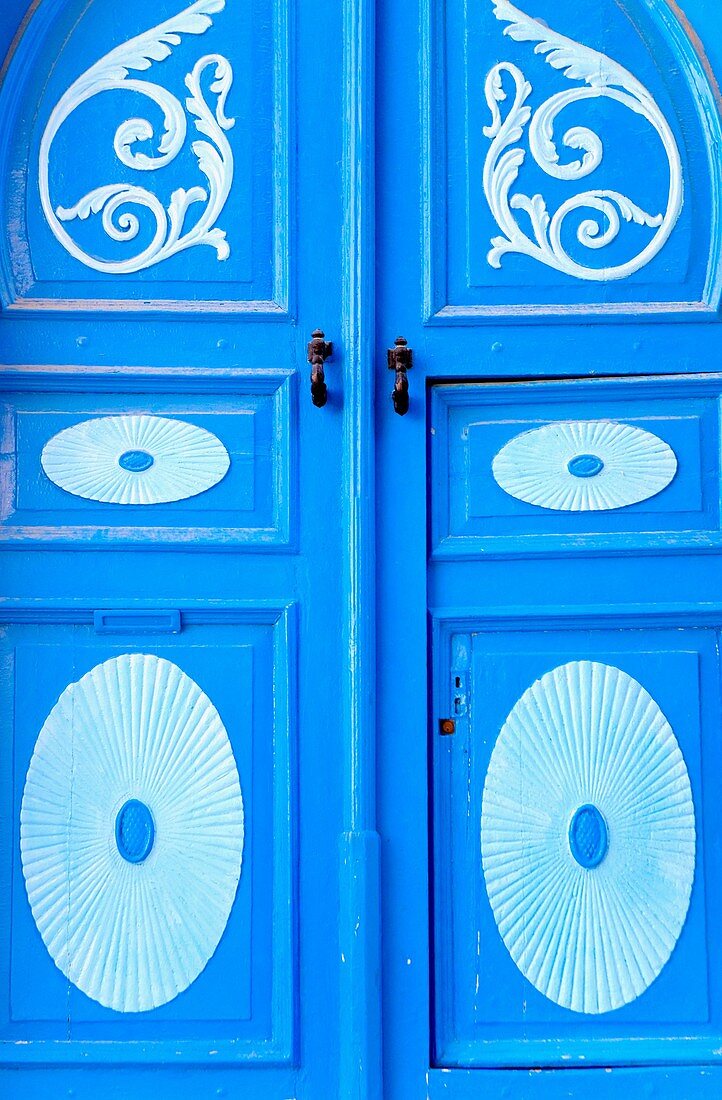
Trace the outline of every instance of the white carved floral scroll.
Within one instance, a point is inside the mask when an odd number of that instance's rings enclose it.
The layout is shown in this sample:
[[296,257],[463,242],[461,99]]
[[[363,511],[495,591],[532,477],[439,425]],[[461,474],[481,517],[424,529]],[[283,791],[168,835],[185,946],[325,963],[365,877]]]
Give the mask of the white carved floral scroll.
[[[212,24],[212,15],[224,9],[225,0],[198,0],[177,15],[110,51],[73,82],[53,109],[42,138],[39,157],[39,186],[43,212],[55,237],[71,256],[97,271],[118,275],[138,272],[199,244],[213,247],[221,261],[231,254],[225,232],[216,225],[229,195],[233,177],[233,154],[225,132],[235,124],[224,112],[233,77],[230,61],[220,54],[207,54],[199,59],[184,80],[189,93],[184,106],[177,97],[158,83],[132,75],[146,71],[169,56],[185,35],[202,35]],[[163,115],[163,133],[159,136],[149,118],[129,117],[116,130],[113,147],[119,163],[137,172],[154,172],[172,163],[186,144],[189,114],[200,137],[190,144],[207,185],[175,188],[167,206],[149,189],[132,182],[112,182],[94,188],[70,205],[57,205],[51,197],[50,168],[53,142],[61,127],[81,104],[106,91],[129,90],[146,97],[160,108]],[[138,237],[141,227],[140,211],[148,211],[154,230],[150,242],[129,258],[109,260],[87,253],[65,228],[74,221],[100,215],[102,228],[110,242],[130,243]],[[135,143],[150,140],[158,145],[153,155],[134,149]],[[215,101],[211,106],[206,100],[206,84]],[[205,204],[199,216],[191,209],[197,204]]]
[[[495,64],[486,77],[485,94],[492,121],[483,131],[491,143],[484,165],[483,184],[486,200],[503,235],[494,237],[487,261],[497,269],[506,253],[520,253],[576,278],[594,281],[621,280],[640,270],[656,256],[668,240],[683,206],[683,182],[680,155],[673,133],[654,97],[627,69],[604,54],[561,35],[505,0],[493,0],[495,17],[507,24],[503,33],[516,41],[534,43],[534,52],[543,55],[547,63],[570,80],[584,83],[555,93],[534,110],[527,102],[533,88],[517,65],[506,61]],[[511,193],[526,158],[526,151],[519,143],[527,132],[529,152],[535,164],[549,176],[562,181],[579,181],[592,174],[602,163],[604,148],[600,135],[584,126],[573,126],[564,133],[560,143],[568,150],[578,150],[582,157],[562,163],[554,131],[559,115],[570,105],[600,98],[612,100],[647,120],[658,135],[668,162],[668,192],[665,212],[649,213],[621,191],[595,188],[573,194],[551,213],[542,194]],[[568,215],[578,211],[590,211],[575,230],[578,243],[589,250],[601,250],[618,238],[624,221],[655,230],[644,247],[626,262],[604,267],[590,267],[574,259],[561,240]],[[500,107],[507,99],[511,81],[513,99],[504,116]],[[531,232],[524,231],[517,218],[522,211]]]

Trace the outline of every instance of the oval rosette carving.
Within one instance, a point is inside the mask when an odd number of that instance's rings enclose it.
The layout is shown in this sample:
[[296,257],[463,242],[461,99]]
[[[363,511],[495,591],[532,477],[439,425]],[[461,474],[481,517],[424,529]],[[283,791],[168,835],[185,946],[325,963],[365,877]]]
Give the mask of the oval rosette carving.
[[491,908],[505,946],[520,971],[543,996],[572,1011],[589,1014],[607,1013],[636,999],[651,985],[668,961],[686,920],[694,877],[696,836],[691,784],[682,752],[667,719],[644,687],[619,668],[596,662],[575,660],[548,672],[527,689],[509,714],[492,751],[482,799],[481,844],[484,877]]
[[99,502],[124,505],[151,505],[183,500],[205,492],[222,480],[231,465],[227,449],[213,433],[187,422],[145,414],[128,414],[97,418],[81,422],[61,431],[47,442],[40,457],[43,470],[53,483],[71,494]]
[[[42,208],[50,230],[69,254],[88,267],[107,274],[130,274],[149,267],[199,244],[213,247],[220,261],[231,254],[225,232],[216,225],[230,192],[234,168],[233,153],[225,132],[235,124],[224,112],[233,77],[230,61],[219,54],[204,55],[184,78],[188,94],[184,104],[160,84],[130,74],[146,71],[169,56],[185,35],[202,35],[212,24],[212,15],[224,9],[225,0],[198,0],[177,15],[110,51],[78,78],[62,96],[50,116],[41,141],[39,157],[39,185]],[[188,115],[192,116],[199,138],[190,143],[207,186],[174,189],[167,208],[155,193],[137,183],[113,182],[94,188],[71,205],[55,204],[50,194],[50,165],[53,143],[61,127],[81,105],[99,94],[120,90],[134,92],[151,100],[163,115],[163,131],[159,136],[152,121],[144,117],[131,117],[118,126],[112,143],[119,164],[138,172],[155,172],[172,163],[186,144]],[[76,242],[66,227],[72,222],[100,215],[102,229],[110,241],[128,244],[139,236],[143,211],[154,226],[150,242],[133,255],[115,261],[90,254]],[[135,148],[138,142],[155,141],[158,150],[152,155]],[[212,107],[206,100],[209,91],[214,99]],[[204,204],[199,216],[194,209],[199,204]]]
[[196,683],[171,661],[135,652],[104,661],[64,690],[42,727],[30,762],[21,807],[20,849],[27,894],[36,924],[55,966],[88,997],[120,1013],[145,1012],[171,1001],[198,977],[216,950],[227,924],[240,879],[244,833],[243,799],[230,740],[216,708]]
[[[487,262],[499,269],[504,254],[519,253],[580,280],[603,281],[624,279],[643,268],[661,251],[677,222],[683,203],[683,179],[680,155],[672,129],[652,95],[626,68],[602,53],[554,31],[505,0],[492,0],[495,18],[506,23],[503,33],[516,41],[534,43],[534,51],[569,80],[584,81],[583,85],[555,93],[534,110],[527,102],[533,88],[517,65],[503,61],[493,66],[485,80],[485,95],[492,121],[482,132],[491,141],[483,169],[483,188],[489,207],[503,235],[493,238]],[[571,195],[551,214],[543,195],[513,191],[527,152],[519,143],[526,132],[532,161],[549,177],[574,183],[596,172],[603,160],[603,139],[589,127],[574,125],[561,135],[561,146],[582,155],[563,162],[555,129],[560,116],[569,106],[601,98],[612,100],[647,120],[656,133],[667,161],[669,177],[666,209],[652,214],[617,189],[593,188]],[[563,242],[563,231],[570,214],[588,211],[576,228],[576,239],[584,249],[601,250],[619,237],[624,223],[634,223],[654,231],[645,246],[626,262],[597,268],[574,260]],[[519,223],[519,212],[525,213],[529,233]]]
[[492,462],[492,473],[498,485],[512,497],[540,508],[561,511],[584,512],[618,509],[647,500],[664,490],[674,479],[677,469],[677,459],[671,447],[656,435],[632,425],[610,421],[571,421],[547,424],[515,436],[499,451]]

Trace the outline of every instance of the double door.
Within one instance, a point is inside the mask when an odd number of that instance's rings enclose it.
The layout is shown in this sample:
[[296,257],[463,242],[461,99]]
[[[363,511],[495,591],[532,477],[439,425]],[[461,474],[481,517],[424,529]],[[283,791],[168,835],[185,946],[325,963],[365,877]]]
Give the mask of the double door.
[[2,264],[2,739],[0,743],[0,1085],[9,1096],[343,1098],[620,1096],[647,1087],[662,1099],[720,1094],[719,819],[720,444],[719,275],[721,17],[711,1],[506,4],[322,2],[210,0],[155,5],[11,0],[2,14]]

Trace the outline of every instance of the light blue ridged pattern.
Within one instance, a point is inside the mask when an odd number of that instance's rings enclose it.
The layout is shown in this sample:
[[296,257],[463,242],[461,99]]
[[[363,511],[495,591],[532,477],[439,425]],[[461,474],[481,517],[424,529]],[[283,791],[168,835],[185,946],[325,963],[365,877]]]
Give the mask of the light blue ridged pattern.
[[213,433],[183,421],[145,414],[127,414],[86,420],[63,430],[50,439],[43,449],[41,461],[45,473],[57,486],[74,495],[100,502],[125,505],[152,505],[187,499],[208,490],[222,480],[230,467],[230,459],[225,447]]
[[500,487],[512,497],[545,509],[580,512],[618,509],[649,499],[667,487],[675,476],[677,468],[676,456],[670,446],[656,435],[632,425],[605,420],[550,423],[515,436],[495,456],[492,466],[493,475]]
[[[528,980],[549,999],[578,1013],[598,1014],[622,1007],[642,994],[667,963],[686,919],[695,868],[695,817],[688,771],[675,735],[656,702],[636,680],[612,665],[574,660],[540,677],[520,698],[506,720],[492,752],[483,794],[481,830],[482,860],[488,896],[498,928],[511,957]],[[597,814],[596,828],[608,834],[592,837],[589,830]],[[587,867],[578,861],[587,844]]]
[[[29,767],[21,808],[21,858],[30,907],[48,952],[62,973],[90,998],[118,1012],[143,1012],[172,1000],[197,978],[215,951],[225,929],[238,886],[242,860],[244,820],[240,781],[230,741],[216,708],[196,684],[172,662],[147,654],[124,654],[98,665],[65,689],[42,727]],[[153,824],[129,818],[129,803],[137,819],[147,810]],[[146,838],[138,834],[138,824],[145,826]]]

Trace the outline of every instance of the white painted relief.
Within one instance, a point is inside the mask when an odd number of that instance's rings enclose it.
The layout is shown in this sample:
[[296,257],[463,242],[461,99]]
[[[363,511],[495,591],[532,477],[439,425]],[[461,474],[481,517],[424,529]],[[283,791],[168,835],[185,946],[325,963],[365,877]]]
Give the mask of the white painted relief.
[[[683,203],[683,181],[680,154],[671,128],[651,93],[624,67],[602,53],[555,32],[505,0],[493,0],[495,18],[506,23],[503,33],[517,41],[533,43],[535,53],[544,55],[546,62],[568,79],[584,83],[552,95],[534,110],[527,102],[533,88],[517,65],[504,61],[493,66],[485,81],[485,93],[492,121],[483,131],[491,143],[484,165],[483,184],[485,196],[502,235],[494,238],[487,258],[492,267],[500,268],[504,254],[519,253],[581,280],[603,281],[624,279],[647,265],[665,245],[678,219]],[[665,212],[649,213],[620,191],[595,188],[575,193],[551,213],[543,196],[512,192],[526,158],[526,151],[519,143],[526,133],[532,160],[549,176],[562,181],[578,181],[592,174],[602,163],[604,148],[599,134],[584,126],[572,126],[560,139],[566,150],[580,151],[582,157],[562,162],[554,129],[560,115],[569,105],[606,97],[647,120],[657,134],[667,160],[669,177],[667,201]],[[646,245],[626,262],[603,267],[592,267],[574,260],[562,242],[563,229],[570,213],[589,211],[576,230],[576,240],[586,249],[598,251],[617,239],[625,221],[654,230]],[[501,106],[508,98],[511,83],[513,100],[504,114]],[[530,233],[521,226],[517,217],[521,211]]]
[[142,1012],[170,1002],[197,978],[218,947],[229,917],[240,877],[244,834],[243,800],[232,746],[217,710],[198,685],[169,660],[135,652],[104,661],[63,691],[40,731],[27,775],[21,810],[21,858],[30,907],[47,950],[61,972],[90,998],[120,1013]]
[[619,509],[644,501],[658,494],[672,482],[677,472],[677,459],[671,447],[656,435],[632,425],[611,421],[557,421],[516,435],[503,446],[492,462],[494,479],[505,492],[519,500],[545,509],[579,512]]
[[230,458],[225,447],[213,433],[183,421],[146,414],[128,414],[86,420],[63,430],[50,439],[43,449],[41,463],[45,473],[53,483],[68,492],[86,499],[121,505],[152,505],[187,499],[208,490],[222,480],[230,467]]
[[675,735],[656,702],[636,680],[614,666],[583,660],[566,663],[545,674],[524,692],[509,714],[492,752],[483,794],[481,830],[482,863],[488,896],[502,939],[520,971],[545,997],[577,1013],[595,1014],[611,1011],[636,999],[649,987],[668,961],[686,920],[695,869],[695,816],[688,770]]
[[[217,225],[230,191],[234,169],[233,154],[226,133],[235,122],[224,113],[233,77],[231,62],[219,53],[202,56],[184,79],[189,94],[184,103],[160,84],[131,75],[147,71],[168,57],[185,35],[201,35],[212,25],[212,16],[224,9],[225,0],[198,0],[172,18],[112,50],[74,81],[53,109],[42,138],[39,159],[39,186],[43,212],[55,237],[71,256],[96,271],[112,274],[136,273],[199,244],[213,247],[220,261],[231,254],[225,231]],[[149,118],[130,117],[116,129],[113,145],[118,162],[138,172],[154,172],[172,163],[186,144],[188,116],[192,116],[198,136],[190,145],[208,185],[174,189],[168,207],[148,188],[128,182],[109,183],[95,188],[70,205],[58,205],[50,196],[50,167],[53,142],[62,125],[80,105],[103,92],[125,90],[145,96],[162,110],[164,123],[163,133],[159,136]],[[113,242],[130,243],[137,238],[141,228],[139,210],[147,211],[156,226],[151,240],[139,253],[118,261],[88,254],[73,238],[66,227],[76,220],[99,215],[104,233]],[[153,156],[134,148],[136,142],[153,141],[158,147]],[[213,102],[207,103],[205,86],[209,79]],[[77,156],[82,159],[83,149],[78,143]],[[199,216],[195,204],[205,204]]]

